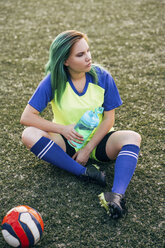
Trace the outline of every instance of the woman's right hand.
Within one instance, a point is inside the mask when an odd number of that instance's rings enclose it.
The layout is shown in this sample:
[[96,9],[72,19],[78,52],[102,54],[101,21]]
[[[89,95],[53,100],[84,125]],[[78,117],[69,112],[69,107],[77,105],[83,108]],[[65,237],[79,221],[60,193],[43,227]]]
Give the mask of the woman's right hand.
[[77,132],[76,131],[74,128],[75,124],[73,124],[65,126],[63,131],[62,134],[73,146],[76,146],[72,143],[73,141],[80,144],[84,141],[82,140],[84,140],[82,135],[81,135]]

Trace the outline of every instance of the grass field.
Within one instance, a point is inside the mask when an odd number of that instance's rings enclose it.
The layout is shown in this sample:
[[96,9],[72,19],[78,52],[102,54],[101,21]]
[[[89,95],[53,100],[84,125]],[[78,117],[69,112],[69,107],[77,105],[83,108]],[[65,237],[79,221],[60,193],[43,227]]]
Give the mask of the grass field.
[[[164,59],[165,53],[164,45],[165,31],[165,0],[79,0],[75,1],[61,0],[0,0],[0,45],[1,49],[0,58],[0,90],[1,94],[0,115],[1,128],[0,141],[1,146],[0,193],[0,222],[8,210],[17,205],[25,204],[37,209],[42,215],[45,225],[45,230],[41,240],[35,247],[48,248],[135,248],[163,248],[165,244],[163,233],[165,226],[164,196],[165,190],[164,184],[165,180],[164,157],[164,103],[165,87],[164,83],[165,75]],[[68,29],[76,29],[88,34],[94,62],[100,63],[110,71],[115,80],[124,104],[116,112],[116,129],[131,129],[140,133],[142,137],[142,145],[137,170],[126,192],[128,212],[128,216],[117,221],[111,220],[100,206],[97,195],[104,190],[108,191],[112,185],[113,179],[113,164],[99,164],[106,172],[109,180],[106,189],[93,184],[88,184],[71,175],[35,158],[21,143],[21,135],[23,128],[19,122],[22,112],[33,92],[44,75],[44,66],[47,61],[49,48],[52,41],[57,34]],[[50,107],[41,115],[51,120],[52,116]],[[0,248],[8,248],[0,233]]]

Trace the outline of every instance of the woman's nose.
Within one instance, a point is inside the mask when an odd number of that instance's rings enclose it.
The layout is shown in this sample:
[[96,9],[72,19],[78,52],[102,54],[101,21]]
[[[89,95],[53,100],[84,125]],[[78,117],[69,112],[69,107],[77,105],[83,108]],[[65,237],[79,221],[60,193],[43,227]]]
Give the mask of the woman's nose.
[[92,54],[88,53],[86,55],[86,61],[90,61],[91,59],[91,55]]

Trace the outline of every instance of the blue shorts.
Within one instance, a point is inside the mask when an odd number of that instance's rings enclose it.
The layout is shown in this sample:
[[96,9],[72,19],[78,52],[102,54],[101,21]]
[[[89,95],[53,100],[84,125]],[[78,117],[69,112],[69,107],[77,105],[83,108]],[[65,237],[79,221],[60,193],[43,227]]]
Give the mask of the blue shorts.
[[[111,131],[113,132],[110,132],[104,136],[104,137],[97,146],[92,152],[90,156],[90,158],[94,159],[98,161],[105,162],[111,161],[108,157],[106,153],[106,145],[108,138],[116,131]],[[68,143],[66,138],[63,136],[62,136],[65,142],[66,148],[66,152],[71,158],[76,152],[76,150]]]

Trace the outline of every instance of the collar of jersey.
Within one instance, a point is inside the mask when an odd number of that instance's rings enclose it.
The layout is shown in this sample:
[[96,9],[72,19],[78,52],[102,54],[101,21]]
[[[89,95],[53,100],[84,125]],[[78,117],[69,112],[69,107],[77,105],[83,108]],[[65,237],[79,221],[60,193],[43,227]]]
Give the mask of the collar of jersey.
[[89,80],[89,76],[86,72],[85,76],[86,74],[86,81],[85,86],[82,92],[81,93],[77,91],[77,90],[74,85],[70,77],[71,76],[68,76],[68,80],[71,87],[75,93],[76,94],[79,96],[83,96],[86,92],[88,87],[89,82],[90,78]]

